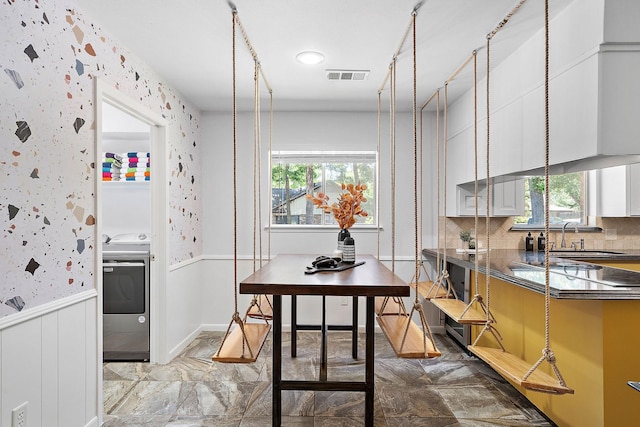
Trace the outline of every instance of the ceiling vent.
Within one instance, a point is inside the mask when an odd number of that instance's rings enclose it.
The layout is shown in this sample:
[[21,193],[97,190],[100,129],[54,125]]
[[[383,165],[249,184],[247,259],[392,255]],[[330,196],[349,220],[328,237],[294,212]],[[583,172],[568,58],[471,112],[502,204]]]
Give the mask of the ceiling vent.
[[370,72],[369,70],[326,70],[326,75],[328,80],[358,81],[367,80]]

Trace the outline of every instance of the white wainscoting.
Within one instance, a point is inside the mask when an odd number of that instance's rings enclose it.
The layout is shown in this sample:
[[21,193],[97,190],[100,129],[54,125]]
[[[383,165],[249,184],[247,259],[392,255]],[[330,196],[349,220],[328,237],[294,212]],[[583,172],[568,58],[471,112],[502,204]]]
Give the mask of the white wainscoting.
[[201,256],[170,266],[167,279],[165,307],[166,319],[160,319],[160,328],[159,333],[164,335],[165,345],[165,350],[160,352],[159,363],[166,363],[178,355],[200,332],[203,321],[203,311],[209,306],[203,297],[204,293],[203,288],[210,283],[208,276],[203,276]]
[[97,294],[95,290],[91,290],[9,316],[0,323],[0,381],[2,388],[0,403],[0,427],[11,427],[11,411],[24,402],[28,402],[27,411],[28,426],[67,427],[98,426],[98,413],[102,406],[98,404],[100,376],[97,330]]

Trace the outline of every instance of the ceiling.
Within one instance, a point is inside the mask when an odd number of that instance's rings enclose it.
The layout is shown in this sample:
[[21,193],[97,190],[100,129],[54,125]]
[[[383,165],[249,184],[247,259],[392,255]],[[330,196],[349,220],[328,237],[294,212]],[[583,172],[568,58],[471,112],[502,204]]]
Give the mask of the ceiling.
[[[413,11],[416,7],[417,102],[420,107],[476,49],[485,49],[486,37],[518,3],[514,0],[395,0],[234,0],[239,18],[258,57],[265,77],[272,90],[274,109],[281,111],[377,111],[378,91],[382,88],[382,108],[389,109],[389,87],[387,77],[392,60],[410,26]],[[232,24],[231,3],[223,0],[76,0],[77,4],[121,44],[127,47],[202,111],[232,111]],[[495,65],[544,26],[544,2],[533,0],[526,3],[491,42],[491,62]],[[238,29],[236,35],[237,97],[239,110],[252,110],[254,103],[254,67],[251,55]],[[413,52],[412,31],[410,31],[398,57],[396,101],[398,110],[411,111],[413,95]],[[325,69],[371,70],[366,81],[328,81]],[[449,86],[449,102],[472,85],[472,67],[466,67]],[[296,53],[315,49],[325,55],[324,63],[312,66],[297,63]],[[572,0],[552,1],[552,17],[567,6]],[[262,81],[260,89],[262,108],[268,108],[268,92]],[[483,77],[487,59],[478,58],[478,77]]]

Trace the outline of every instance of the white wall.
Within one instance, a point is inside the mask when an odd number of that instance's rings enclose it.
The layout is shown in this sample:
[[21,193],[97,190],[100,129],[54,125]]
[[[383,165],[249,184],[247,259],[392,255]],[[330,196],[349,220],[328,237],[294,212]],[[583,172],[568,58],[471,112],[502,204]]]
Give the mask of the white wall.
[[[204,179],[210,190],[203,193],[203,251],[204,303],[203,324],[226,327],[233,312],[233,255],[232,118],[229,114],[205,113],[202,121]],[[331,112],[314,113],[294,112],[275,112],[273,126],[273,150],[376,150],[378,144],[377,113]],[[414,274],[415,235],[414,230],[414,195],[412,113],[398,114],[396,133],[396,196],[395,271],[408,282]],[[238,113],[238,152],[237,156],[238,184],[238,235],[239,281],[253,272],[253,115],[249,113]],[[271,229],[271,256],[281,253],[309,253],[311,257],[332,252],[335,248],[338,230]],[[391,269],[391,197],[389,123],[388,115],[383,115],[381,130],[380,179],[380,257]],[[429,147],[430,141],[425,136],[424,201],[424,246],[433,247],[435,243],[435,178],[435,159]],[[268,226],[270,200],[268,174],[268,114],[262,116],[262,196],[263,228]],[[356,252],[378,255],[378,233],[374,230],[356,229],[351,232],[356,238]],[[306,297],[299,300],[299,322],[304,323],[317,323],[319,298]],[[339,298],[329,300],[329,320],[338,323],[350,323],[351,303],[341,307]],[[425,132],[433,132],[433,118],[425,113]],[[263,231],[263,258],[268,257],[268,233]],[[249,297],[240,296],[239,312],[243,313],[249,302]],[[285,324],[289,322],[289,307],[285,305],[283,313]],[[360,310],[361,322],[364,318],[364,301]],[[438,323],[439,318],[429,320]]]

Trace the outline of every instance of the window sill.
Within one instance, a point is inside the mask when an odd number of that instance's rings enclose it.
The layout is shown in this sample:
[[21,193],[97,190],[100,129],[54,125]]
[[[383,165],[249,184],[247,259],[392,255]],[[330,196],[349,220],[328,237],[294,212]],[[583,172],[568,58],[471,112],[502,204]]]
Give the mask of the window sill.
[[[329,225],[325,226],[319,225],[294,225],[278,224],[276,225],[271,225],[271,232],[301,232],[336,233],[340,231],[340,227]],[[358,232],[371,233],[378,232],[378,230],[382,231],[384,226],[368,225],[355,225],[348,230],[354,230]],[[268,230],[270,226],[265,226],[264,229]]]

